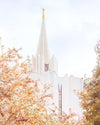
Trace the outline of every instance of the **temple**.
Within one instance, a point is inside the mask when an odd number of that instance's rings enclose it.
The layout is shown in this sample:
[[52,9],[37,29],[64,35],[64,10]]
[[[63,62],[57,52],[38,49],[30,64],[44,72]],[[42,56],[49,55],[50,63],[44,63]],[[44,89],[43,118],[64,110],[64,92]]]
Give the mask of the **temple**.
[[39,41],[37,49],[37,52],[35,56],[32,56],[32,73],[30,74],[34,81],[35,80],[39,80],[43,83],[49,83],[53,85],[52,91],[54,98],[55,105],[58,106],[59,110],[59,114],[61,115],[63,111],[68,113],[69,109],[70,109],[74,112],[78,113],[82,111],[81,110],[79,104],[78,97],[75,95],[74,90],[82,90],[83,86],[83,83],[82,83],[80,78],[70,75],[69,77],[66,73],[66,75],[62,77],[59,77],[58,72],[58,63],[56,57],[53,55],[52,57],[50,54],[48,43],[46,31],[45,24],[45,15],[44,13],[45,9],[42,9],[42,23],[41,30],[40,34]]

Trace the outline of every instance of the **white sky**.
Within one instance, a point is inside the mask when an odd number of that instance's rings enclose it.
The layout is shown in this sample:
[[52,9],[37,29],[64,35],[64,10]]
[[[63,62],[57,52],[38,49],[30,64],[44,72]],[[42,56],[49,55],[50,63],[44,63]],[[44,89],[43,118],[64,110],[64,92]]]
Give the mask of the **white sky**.
[[0,35],[2,38],[2,43],[7,47],[14,47],[18,48],[22,47],[23,49],[22,53],[25,57],[28,55],[32,56],[31,55],[36,53],[37,47],[39,40],[40,31],[41,27],[42,19],[41,17],[42,13],[41,8],[43,7],[47,10],[45,11],[46,19],[46,28],[48,41],[51,54],[53,54],[57,57],[59,65],[59,75],[62,76],[66,74],[66,73],[70,75],[71,74],[75,76],[82,77],[86,73],[88,77],[91,73],[91,72],[96,64],[96,56],[94,51],[94,47],[96,43],[96,41],[100,39],[100,1],[98,0],[41,0],[0,0]]

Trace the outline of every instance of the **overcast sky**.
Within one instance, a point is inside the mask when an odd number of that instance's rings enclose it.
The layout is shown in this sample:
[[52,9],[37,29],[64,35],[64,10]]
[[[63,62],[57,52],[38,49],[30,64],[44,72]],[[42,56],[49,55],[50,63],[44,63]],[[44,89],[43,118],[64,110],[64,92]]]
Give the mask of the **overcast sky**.
[[0,0],[0,35],[2,38],[2,42],[6,47],[14,47],[18,48],[22,47],[23,48],[22,53],[26,58],[27,55],[31,56],[32,54],[36,55],[37,45],[38,45],[41,26],[42,20],[42,12],[41,8],[45,8],[46,9],[45,13],[46,27],[48,42],[51,54],[52,55],[53,54],[57,57],[59,66],[59,74],[60,76],[64,76],[66,74],[73,75],[78,77],[82,77],[86,73],[88,77],[91,73],[91,72],[96,64],[96,55],[94,51],[94,47],[96,43],[100,38],[100,1],[98,0]]

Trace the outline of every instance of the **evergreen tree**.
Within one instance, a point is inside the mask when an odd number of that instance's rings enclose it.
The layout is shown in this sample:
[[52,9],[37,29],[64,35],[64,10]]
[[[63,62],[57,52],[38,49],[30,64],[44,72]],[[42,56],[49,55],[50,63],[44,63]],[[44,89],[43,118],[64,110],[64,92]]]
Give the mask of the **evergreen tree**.
[[[90,124],[96,125],[100,125],[100,41],[98,41],[95,49],[97,56],[97,65],[93,71],[93,76],[90,78],[85,79],[84,82],[84,87],[82,92],[80,92],[79,97],[81,101],[81,105],[83,109],[83,112],[85,116],[87,121],[87,125],[92,125]],[[86,123],[84,124],[86,125]]]

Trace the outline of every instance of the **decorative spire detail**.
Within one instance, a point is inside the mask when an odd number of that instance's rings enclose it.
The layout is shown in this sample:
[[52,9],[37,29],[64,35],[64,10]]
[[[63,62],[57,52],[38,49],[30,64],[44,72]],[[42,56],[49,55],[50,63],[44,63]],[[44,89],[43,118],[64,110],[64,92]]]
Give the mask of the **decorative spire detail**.
[[44,12],[45,10],[46,9],[42,8],[42,18],[45,18]]

